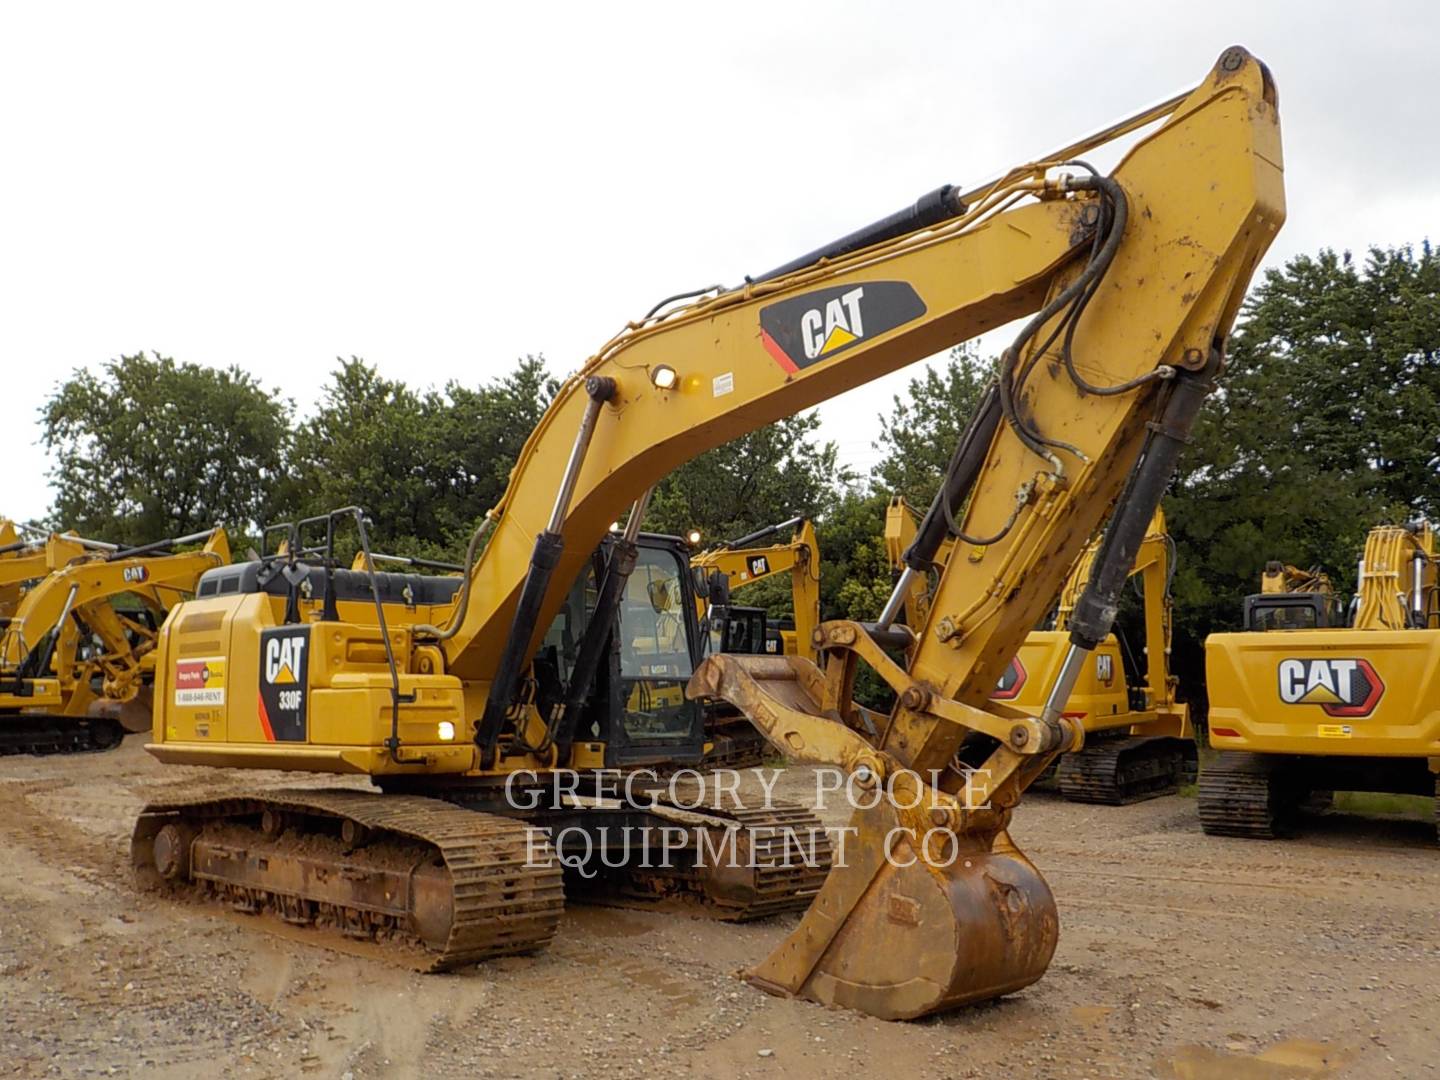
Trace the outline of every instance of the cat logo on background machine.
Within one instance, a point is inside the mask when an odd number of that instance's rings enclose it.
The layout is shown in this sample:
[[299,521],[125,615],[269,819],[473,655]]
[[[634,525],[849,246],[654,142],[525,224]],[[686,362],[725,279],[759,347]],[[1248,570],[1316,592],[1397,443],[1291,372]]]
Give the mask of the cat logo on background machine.
[[989,697],[993,700],[1009,700],[1017,698],[1029,675],[1017,654],[1012,659],[999,680],[995,689]]
[[259,698],[259,718],[267,741],[306,741],[307,735],[308,656],[311,630],[308,626],[288,626],[262,631]]
[[1368,660],[1354,658],[1320,659],[1284,659],[1278,664],[1278,688],[1281,701],[1290,705],[1319,705],[1327,715],[1337,717],[1366,717],[1374,710],[1384,691],[1384,683]]

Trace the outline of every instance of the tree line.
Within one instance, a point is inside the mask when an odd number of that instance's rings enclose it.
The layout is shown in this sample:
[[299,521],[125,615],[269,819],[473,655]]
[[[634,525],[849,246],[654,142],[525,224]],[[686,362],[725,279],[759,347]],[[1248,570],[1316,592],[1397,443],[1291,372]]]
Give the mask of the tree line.
[[[1241,604],[1268,559],[1325,567],[1347,589],[1365,533],[1374,524],[1440,514],[1440,262],[1427,244],[1371,251],[1362,259],[1326,250],[1266,272],[1250,296],[1228,348],[1226,375],[1206,405],[1164,505],[1176,544],[1176,668],[1195,692],[1203,675],[1200,646],[1208,632],[1237,626]],[[51,523],[126,544],[193,532],[219,522],[253,537],[261,526],[357,503],[371,512],[377,549],[457,561],[475,524],[500,498],[519,450],[558,388],[541,357],[521,357],[507,374],[475,386],[413,387],[356,358],[337,362],[314,409],[302,417],[293,402],[238,367],[215,369],[158,356],[132,355],[110,362],[100,372],[76,371],[40,410],[42,441],[53,457]],[[820,440],[814,413],[790,417],[680,465],[658,486],[645,527],[674,534],[698,528],[708,540],[731,537],[801,513],[815,518],[822,550],[822,603],[827,617],[873,617],[891,587],[882,531],[886,501],[895,492],[922,509],[936,492],[951,452],[992,373],[992,362],[963,347],[918,374],[880,416],[879,463],[865,476],[840,467],[836,445]]]

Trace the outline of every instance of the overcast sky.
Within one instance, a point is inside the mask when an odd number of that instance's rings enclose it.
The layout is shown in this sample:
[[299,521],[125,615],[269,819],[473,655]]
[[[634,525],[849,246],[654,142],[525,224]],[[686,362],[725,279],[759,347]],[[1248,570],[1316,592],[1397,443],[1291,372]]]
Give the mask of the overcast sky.
[[[1434,117],[1440,5],[1422,2],[998,3],[453,4],[189,3],[6,4],[0,17],[0,360],[6,403],[0,512],[22,518],[43,513],[49,502],[36,410],[70,371],[143,349],[206,365],[240,364],[308,409],[338,356],[356,355],[413,384],[476,383],[507,370],[522,353],[543,353],[557,375],[573,370],[612,333],[664,295],[761,271],[900,206],[945,181],[967,187],[1199,80],[1229,43],[1245,44],[1271,66],[1280,90],[1289,216],[1268,263],[1320,248],[1415,242],[1440,231],[1440,142]],[[822,406],[825,433],[859,469],[873,465],[878,413],[906,383],[903,372]]]

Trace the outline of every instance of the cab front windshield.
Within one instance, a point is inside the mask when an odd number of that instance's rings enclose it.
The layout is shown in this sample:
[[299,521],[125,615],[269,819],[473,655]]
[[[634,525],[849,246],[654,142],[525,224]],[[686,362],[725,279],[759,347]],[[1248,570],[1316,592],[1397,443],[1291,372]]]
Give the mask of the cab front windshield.
[[626,705],[625,731],[629,742],[678,741],[690,738],[694,708],[685,700],[684,689],[693,669],[681,575],[688,572],[674,552],[641,547],[634,570],[627,583],[620,611],[620,672]]
[[1249,630],[1256,631],[1294,630],[1314,629],[1326,625],[1328,621],[1321,618],[1322,606],[1320,602],[1309,598],[1267,598],[1262,601],[1252,601],[1249,612]]

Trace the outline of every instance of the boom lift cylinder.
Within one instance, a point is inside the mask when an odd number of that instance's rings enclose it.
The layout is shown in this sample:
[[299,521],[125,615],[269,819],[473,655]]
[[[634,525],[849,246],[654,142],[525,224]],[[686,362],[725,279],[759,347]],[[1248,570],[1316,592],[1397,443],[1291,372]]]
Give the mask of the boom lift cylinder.
[[720,546],[724,549],[731,549],[747,547],[759,544],[762,541],[798,526],[806,519],[802,516],[796,516],[783,522],[764,527],[744,536],[723,542]]
[[642,521],[653,493],[653,487],[645,492],[632,508],[623,533],[612,543],[594,608],[584,632],[569,679],[560,713],[552,728],[563,758],[573,739],[575,728],[600,668],[627,585],[638,559],[637,541]]
[[879,629],[888,628],[902,613],[906,599],[916,578],[928,573],[942,544],[949,535],[949,523],[957,518],[978,476],[1001,417],[998,388],[991,384],[956,447],[942,484],[919,527],[914,541],[904,555],[905,566],[877,622]]
[[501,732],[525,664],[528,646],[555,569],[564,551],[563,528],[578,478],[602,407],[615,396],[617,386],[613,378],[598,376],[587,379],[585,387],[588,399],[547,526],[536,538],[529,569],[487,700],[481,722],[476,728],[475,741],[487,760],[493,759]]
[[893,213],[810,252],[749,280],[757,284],[781,278],[827,259],[833,259],[944,221],[964,213],[968,207],[961,199],[959,190],[952,185],[946,184],[920,197],[914,205]]

